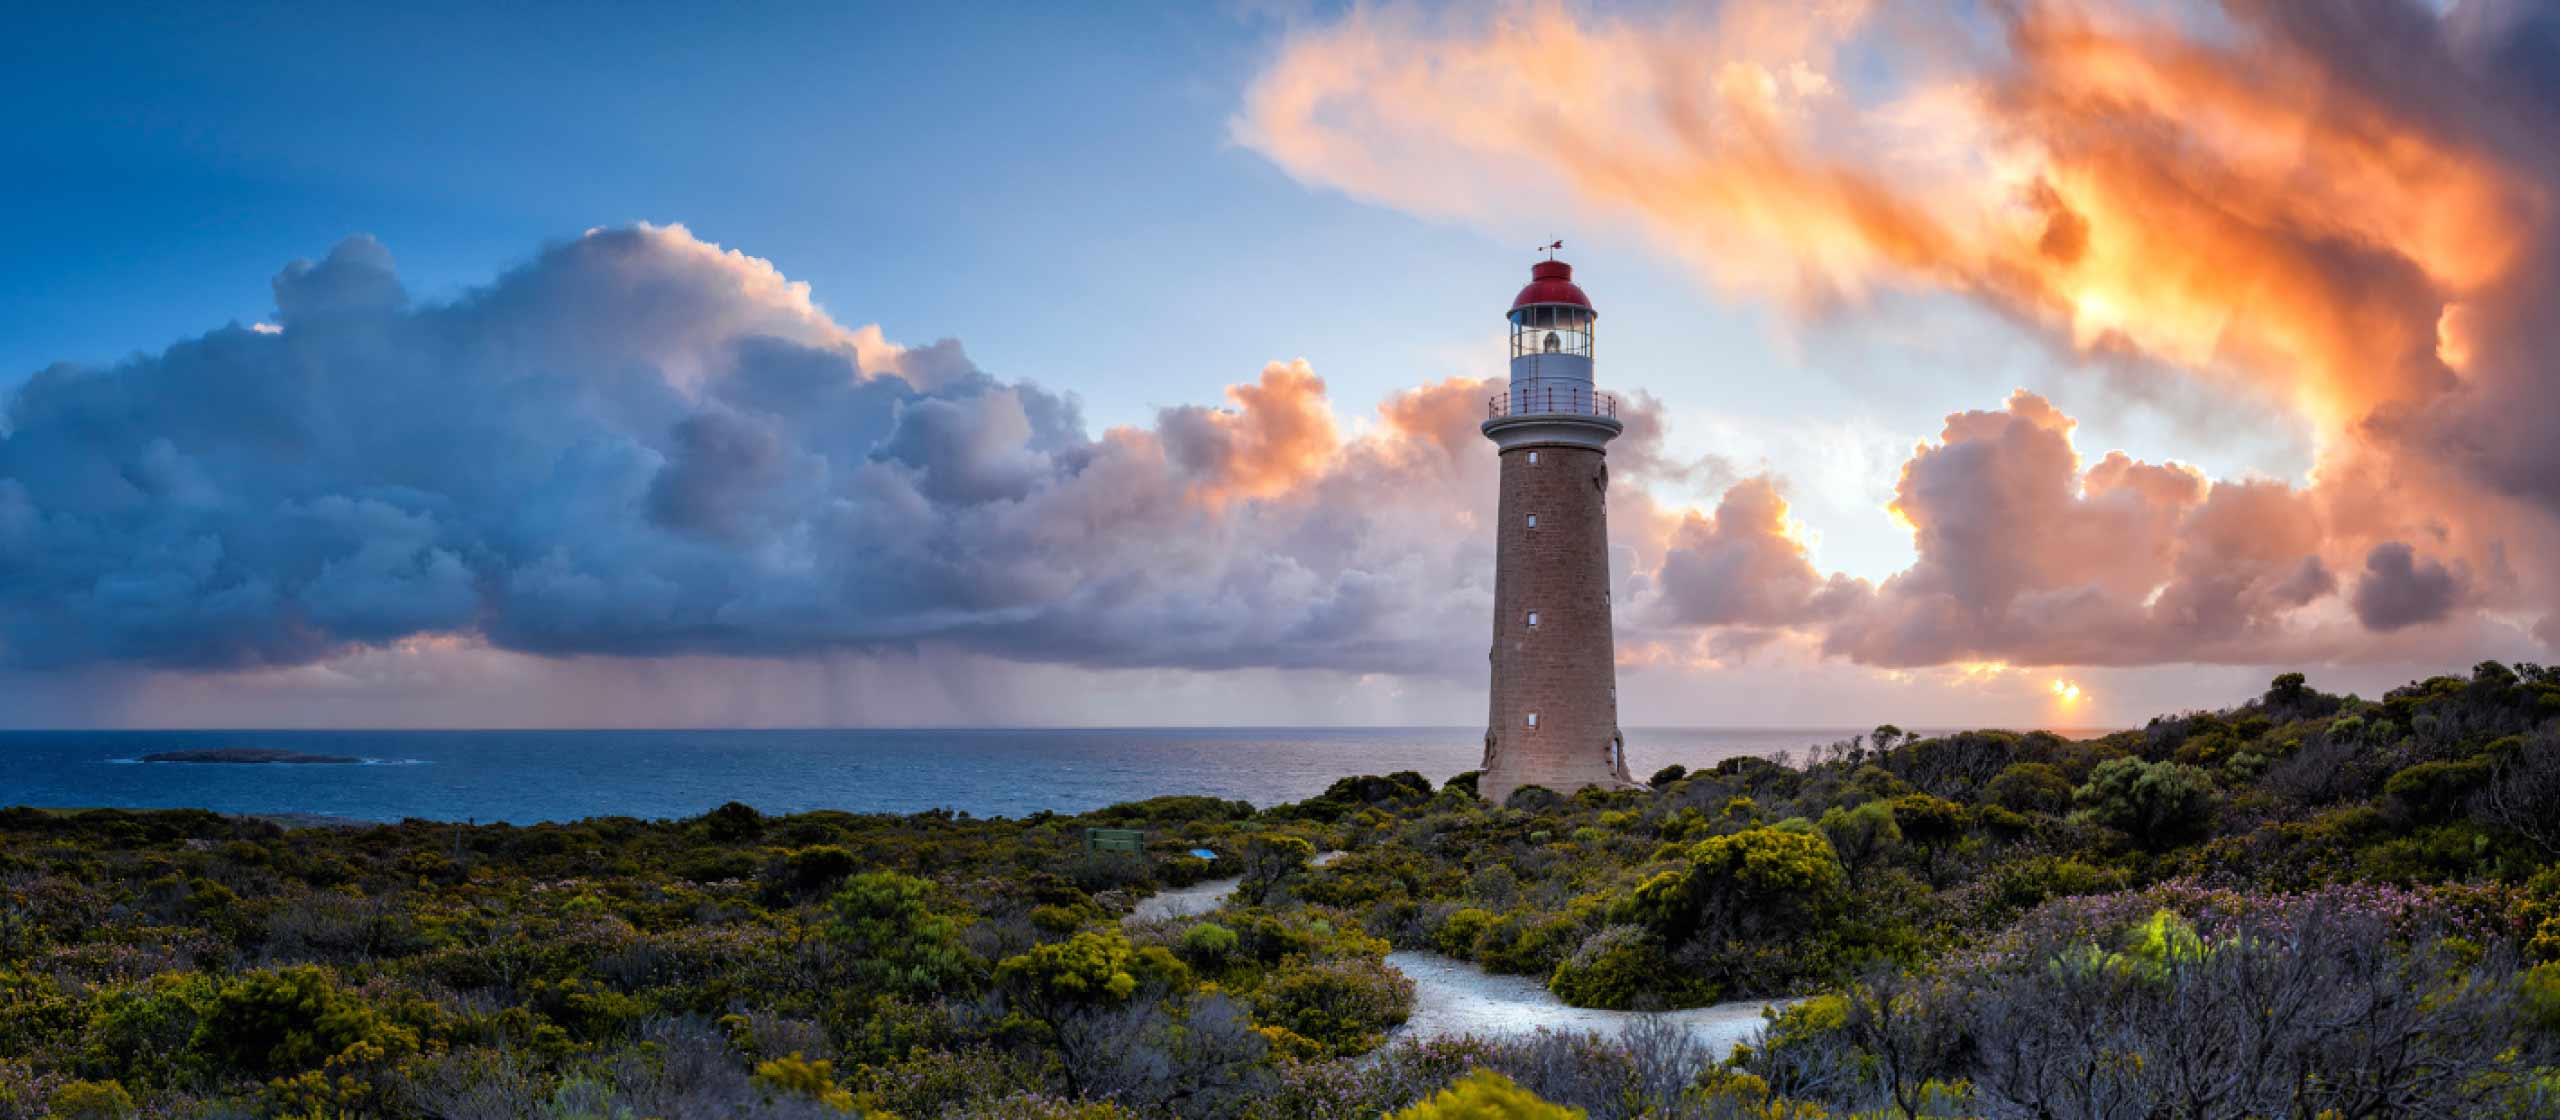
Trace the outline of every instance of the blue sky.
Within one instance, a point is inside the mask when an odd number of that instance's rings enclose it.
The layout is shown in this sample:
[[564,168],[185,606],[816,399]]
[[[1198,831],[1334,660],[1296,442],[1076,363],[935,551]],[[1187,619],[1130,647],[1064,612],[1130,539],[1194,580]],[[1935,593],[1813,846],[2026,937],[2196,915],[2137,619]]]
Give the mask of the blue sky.
[[[2023,388],[2076,422],[2076,453],[2185,464],[2216,480],[2264,479],[2306,505],[2318,439],[2265,374],[2133,340],[2091,348],[2041,306],[1931,273],[1876,272],[1848,298],[1807,302],[1695,245],[1688,211],[1574,187],[1540,148],[1471,129],[1469,96],[1517,94],[1504,86],[1416,94],[1413,120],[1313,122],[1358,142],[1407,143],[1451,157],[1447,179],[1363,185],[1356,164],[1289,164],[1240,127],[1257,83],[1373,38],[1393,43],[1386,66],[1335,91],[1344,105],[1388,105],[1398,59],[1456,57],[1482,46],[1468,11],[1276,5],[722,6],[639,4],[608,7],[76,6],[23,22],[0,56],[0,160],[0,394],[55,362],[170,376],[170,346],[278,316],[269,282],[289,260],[320,260],[352,234],[378,239],[417,309],[506,305],[525,297],[508,270],[576,271],[587,231],[675,225],[808,284],[831,320],[914,346],[952,337],[994,382],[1078,401],[1088,436],[1123,425],[1170,440],[1270,363],[1303,360],[1323,380],[1345,441],[1380,428],[1379,403],[1432,381],[1501,373],[1501,314],[1540,243],[1560,236],[1601,311],[1598,375],[1606,387],[1654,396],[1674,459],[1713,458],[1718,469],[1641,477],[1666,516],[1714,509],[1730,484],[1766,473],[1802,525],[1785,536],[1808,568],[1878,584],[1921,560],[1912,533],[1883,510],[1914,451],[1954,412],[2001,410]],[[1265,720],[1286,723],[1310,695],[1358,695],[1315,714],[1354,721],[1465,718],[1480,682],[1385,680],[1362,668],[1224,651],[1195,666],[1118,667],[1024,656],[1025,695],[1131,697],[1067,719],[1146,721],[1148,691],[1192,696],[1173,718],[1215,720],[1228,657],[1255,674]],[[1696,651],[1717,684],[1628,664],[1633,718],[1700,723],[1704,694],[1758,722],[1827,722],[1836,699],[1981,678],[1997,660],[1849,663],[1799,643],[1795,662]],[[1745,58],[1758,44],[1713,28],[1695,44],[1783,75],[1829,65],[1812,83],[1863,127],[1810,148],[1853,163],[1873,129],[1908,125],[1891,98],[1929,42],[1897,24]],[[2409,565],[2441,618],[2459,586],[2511,647],[2539,584],[2479,580],[2508,546],[2421,512],[2321,543],[2311,568],[2354,575],[2366,549],[2428,533],[2448,557]],[[1691,9],[1519,9],[1556,48],[1700,35]],[[2088,668],[2125,715],[2198,679],[2177,669]],[[1996,52],[1998,21],[1964,8],[1941,30],[1953,56]],[[128,719],[125,697],[171,685],[165,672],[146,687],[116,677],[65,719]],[[2447,630],[2360,671],[2377,680],[2476,639]],[[1449,218],[1429,192],[1451,185],[1512,203]],[[2339,633],[2349,584],[2308,609],[2305,633]],[[2165,567],[2111,594],[2146,612],[2170,578]],[[918,719],[961,720],[988,696],[962,687]],[[2217,688],[2264,669],[2227,649],[2210,657]],[[927,655],[875,681],[957,678]],[[1594,120],[1590,131],[1642,143],[1652,123]],[[1735,0],[1712,10],[1796,18],[1801,9]],[[1097,686],[1077,673],[1202,673]],[[1717,233],[1753,234],[1749,214],[1714,214]],[[689,241],[641,239],[673,269]],[[280,491],[291,502],[332,492],[323,478]],[[438,723],[445,693],[397,719]],[[654,431],[628,435],[661,457],[681,454]],[[2236,337],[2259,307],[2227,305]],[[220,460],[222,437],[177,452]],[[152,455],[153,431],[117,438]],[[1425,582],[1463,585],[1463,564]],[[828,708],[813,719],[879,722]],[[2018,680],[2012,706],[2046,682]]]
[[[1308,358],[1348,418],[1422,380],[1499,372],[1499,314],[1536,240],[1565,237],[1604,313],[1603,379],[1749,431],[1773,421],[1829,423],[1883,449],[1931,435],[1944,411],[1992,405],[2018,384],[2071,398],[2087,381],[2055,375],[2053,353],[1954,299],[1914,296],[1844,330],[1716,292],[1608,224],[1562,206],[1550,219],[1501,231],[1412,217],[1298,182],[1229,136],[1243,86],[1291,26],[1326,19],[1205,5],[1070,7],[813,6],[742,11],[679,4],[543,9],[473,5],[405,13],[362,7],[248,5],[148,12],[99,4],[54,13],[16,40],[0,88],[13,104],[46,106],[0,126],[9,164],[0,309],[0,386],[60,359],[99,364],[270,312],[266,283],[277,267],[362,231],[389,246],[413,294],[448,298],[580,230],[635,221],[682,222],[702,238],[770,259],[846,323],[878,323],[895,340],[960,339],[983,368],[1074,393],[1097,424],[1142,422],[1161,406],[1208,401],[1270,359]],[[1814,485],[1820,463],[1765,461],[1804,480],[1796,500],[1822,522],[1826,560],[1877,577],[1908,561],[1908,548],[1877,508],[1889,476],[1856,493]],[[2165,452],[2169,419],[2100,408],[2082,422],[2138,452]],[[1768,449],[1718,445],[1700,424],[1673,437],[1690,453],[1725,453],[1752,470]],[[2226,469],[2299,470],[2282,443],[2234,449]]]

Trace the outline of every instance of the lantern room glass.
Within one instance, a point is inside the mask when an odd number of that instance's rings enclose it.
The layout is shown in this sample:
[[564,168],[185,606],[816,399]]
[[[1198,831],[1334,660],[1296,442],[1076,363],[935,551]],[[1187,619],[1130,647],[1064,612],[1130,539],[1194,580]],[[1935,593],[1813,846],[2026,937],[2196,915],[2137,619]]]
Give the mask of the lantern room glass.
[[1515,309],[1509,315],[1512,341],[1511,354],[1514,358],[1536,354],[1561,354],[1589,358],[1592,354],[1594,313],[1590,309],[1568,305],[1543,304]]

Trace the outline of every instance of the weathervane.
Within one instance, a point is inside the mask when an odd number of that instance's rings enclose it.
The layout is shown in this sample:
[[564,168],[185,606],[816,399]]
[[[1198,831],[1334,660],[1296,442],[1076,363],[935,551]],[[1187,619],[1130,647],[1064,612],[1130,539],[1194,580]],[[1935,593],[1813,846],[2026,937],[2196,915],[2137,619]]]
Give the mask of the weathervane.
[[1555,253],[1561,249],[1563,243],[1560,239],[1548,244],[1540,247],[1541,250],[1547,252],[1549,260],[1553,261]]

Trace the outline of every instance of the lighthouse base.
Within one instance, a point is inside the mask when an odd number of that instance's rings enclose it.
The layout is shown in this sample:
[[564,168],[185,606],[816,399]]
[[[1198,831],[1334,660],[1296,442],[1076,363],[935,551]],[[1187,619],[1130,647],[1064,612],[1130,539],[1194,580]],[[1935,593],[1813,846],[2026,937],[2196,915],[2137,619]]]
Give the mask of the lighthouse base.
[[1505,804],[1518,789],[1535,786],[1568,796],[1588,787],[1615,790],[1642,788],[1626,768],[1623,736],[1613,736],[1604,747],[1573,753],[1588,758],[1600,758],[1606,762],[1578,764],[1563,757],[1506,758],[1497,734],[1489,732],[1486,738],[1486,757],[1476,785],[1480,796],[1494,805]]

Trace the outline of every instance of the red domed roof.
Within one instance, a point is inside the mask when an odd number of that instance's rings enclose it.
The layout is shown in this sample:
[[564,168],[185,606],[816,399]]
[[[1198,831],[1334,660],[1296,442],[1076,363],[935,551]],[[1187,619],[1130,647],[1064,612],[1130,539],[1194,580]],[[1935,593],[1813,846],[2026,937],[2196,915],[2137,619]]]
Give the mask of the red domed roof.
[[1512,306],[1513,310],[1535,304],[1569,304],[1589,309],[1592,305],[1583,291],[1571,281],[1571,266],[1565,262],[1549,260],[1533,264],[1531,282],[1521,289]]

